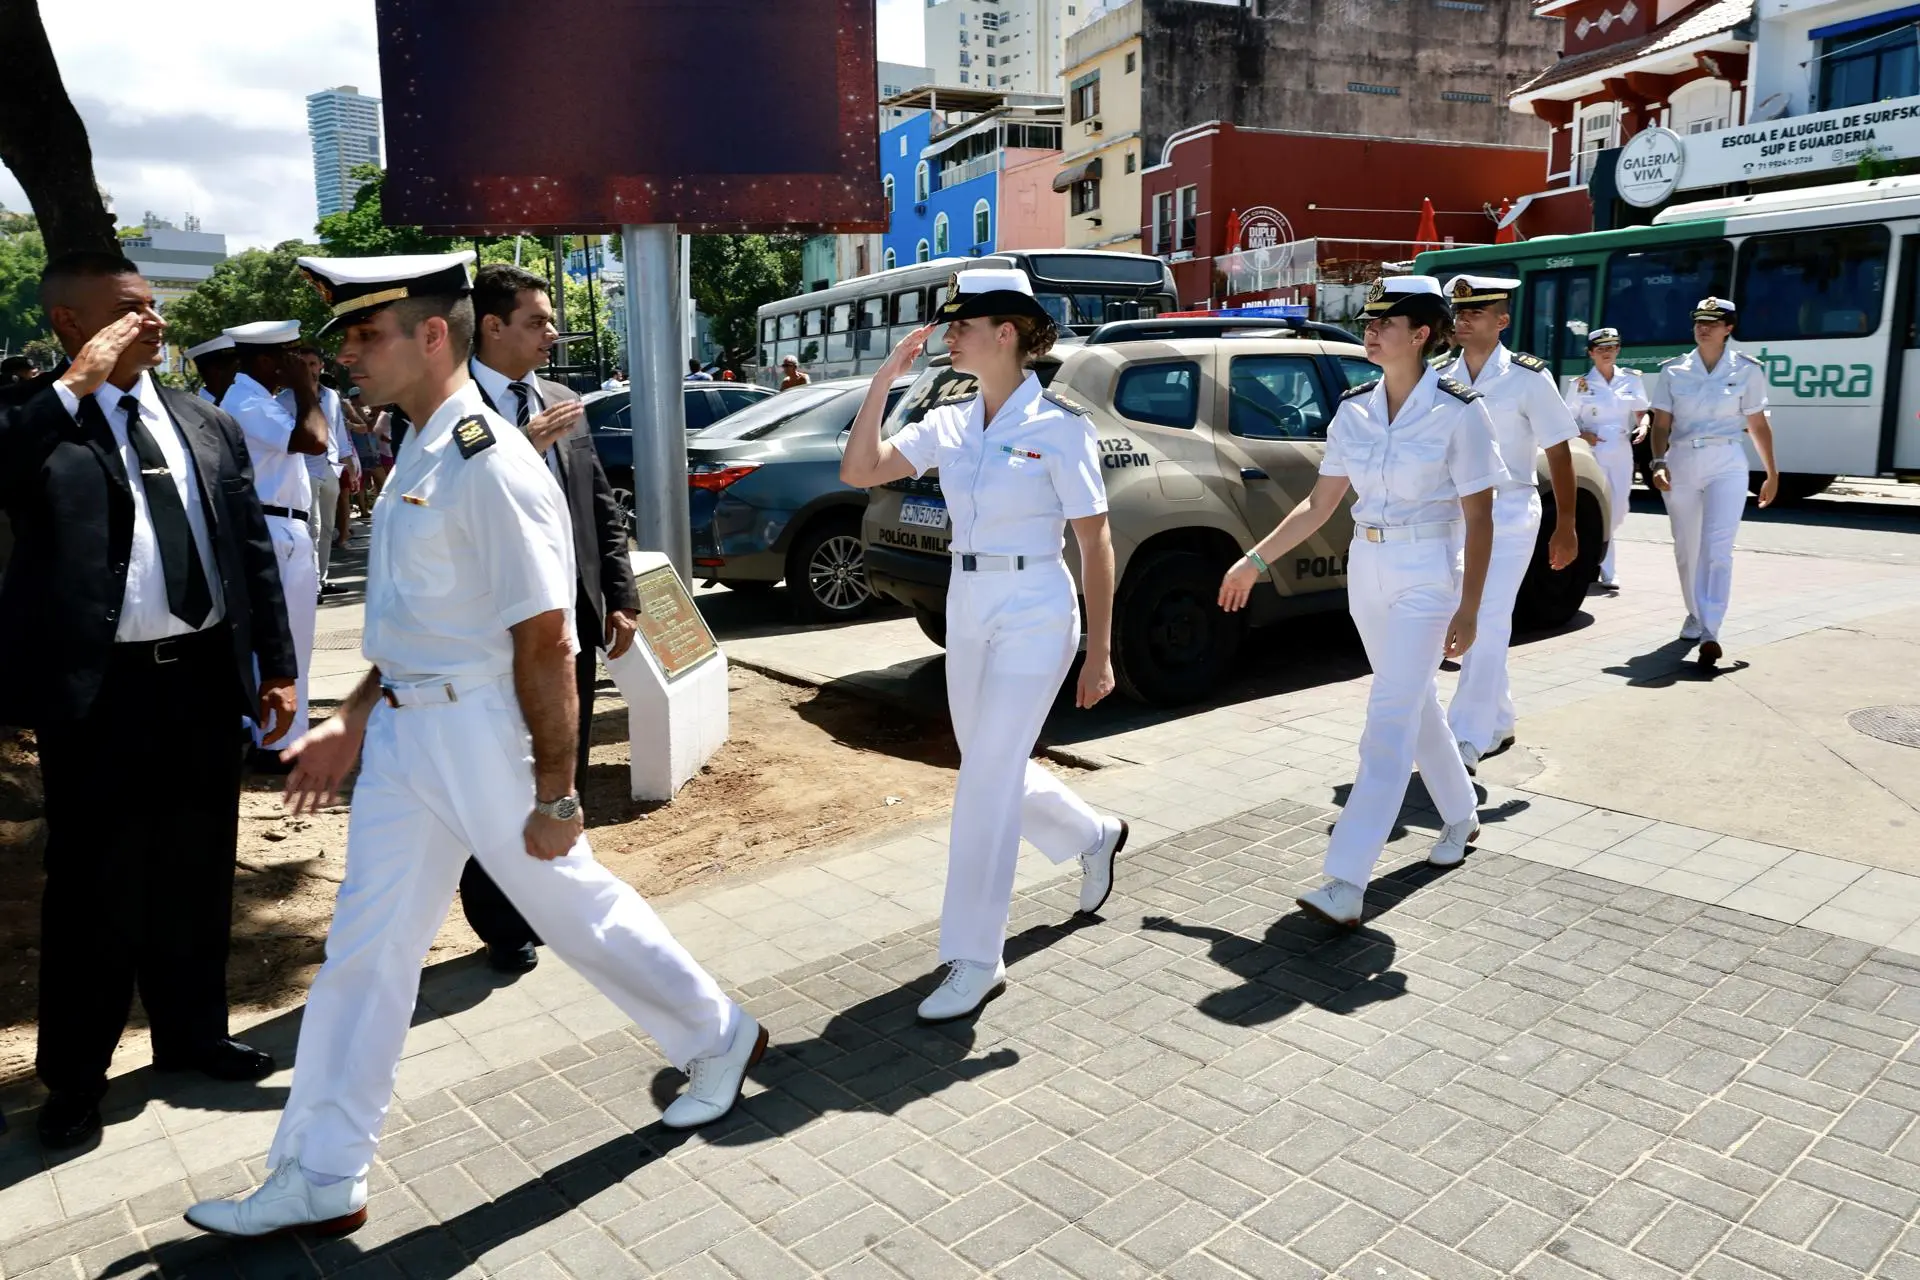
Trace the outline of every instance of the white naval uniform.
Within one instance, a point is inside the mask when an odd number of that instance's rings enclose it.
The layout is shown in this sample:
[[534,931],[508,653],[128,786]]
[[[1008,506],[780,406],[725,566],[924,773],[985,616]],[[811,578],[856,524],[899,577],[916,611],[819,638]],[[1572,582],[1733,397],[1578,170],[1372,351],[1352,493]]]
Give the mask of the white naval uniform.
[[[355,456],[339,394],[332,387],[320,386],[317,397],[320,409],[328,424],[328,442],[325,454],[303,455],[313,493],[312,506],[309,512],[309,529],[314,542],[318,583],[324,584],[328,581],[338,499],[348,459]],[[296,405],[291,390],[280,392],[276,399],[291,415]]]
[[1508,675],[1508,655],[1515,601],[1537,545],[1544,507],[1536,487],[1535,462],[1537,451],[1575,438],[1579,431],[1551,376],[1542,369],[1530,368],[1500,343],[1488,358],[1476,380],[1468,375],[1464,353],[1442,373],[1482,394],[1493,425],[1494,443],[1506,474],[1495,493],[1493,546],[1472,648],[1462,658],[1459,679],[1447,714],[1454,740],[1488,753],[1513,732],[1517,718]]
[[[512,626],[545,612],[571,610],[576,592],[570,524],[558,492],[525,438],[488,409],[470,381],[408,435],[375,507],[363,649],[401,705],[377,704],[370,719],[350,819],[346,870],[328,937],[326,963],[314,981],[303,1018],[292,1088],[267,1161],[271,1169],[294,1157],[311,1173],[353,1177],[368,1169],[389,1104],[427,950],[445,917],[467,857],[475,857],[552,949],[653,1037],[676,1067],[728,1045],[740,1015],[734,1003],[676,941],[641,896],[595,860],[584,836],[561,858],[543,862],[524,851],[523,828],[536,800],[530,739],[514,689]],[[464,457],[455,429],[478,418],[494,441]]]
[[1704,639],[1717,639],[1730,601],[1733,544],[1748,495],[1749,465],[1744,444],[1748,415],[1764,411],[1768,405],[1763,365],[1752,357],[1727,347],[1718,366],[1707,370],[1698,349],[1662,364],[1649,389],[1650,408],[1673,415],[1666,456],[1670,489],[1662,495],[1670,518],[1682,594],[1689,614],[1700,623]]
[[[292,724],[274,750],[292,744],[308,730],[308,687],[315,628],[319,585],[312,535],[307,518],[315,497],[304,455],[289,452],[288,444],[297,424],[291,411],[248,374],[240,373],[219,406],[236,420],[245,437],[261,506],[300,513],[298,519],[268,512],[266,521],[275,551],[297,658],[297,706]],[[256,725],[254,732],[257,745],[263,730]]]
[[[1030,372],[988,425],[981,396],[941,406],[890,439],[919,475],[937,467],[952,522],[954,562],[947,599],[946,668],[951,718],[962,756],[954,803],[940,945],[941,961],[966,960],[992,965],[1001,960],[1020,840],[1023,836],[1053,862],[1062,863],[1095,847],[1104,836],[1100,818],[1080,797],[1030,759],[1038,734],[1079,646],[1081,623],[1073,580],[1061,558],[1066,521],[1105,513],[1107,506],[1096,435],[1089,419],[1048,398]],[[998,560],[1023,555],[1027,567],[965,571],[962,552]]]
[[1617,366],[1613,379],[1607,379],[1595,367],[1573,382],[1566,391],[1566,402],[1581,430],[1594,434],[1598,440],[1591,448],[1608,481],[1610,500],[1608,549],[1600,567],[1601,582],[1612,585],[1616,579],[1616,535],[1628,514],[1633,470],[1632,435],[1649,404],[1647,389],[1638,370]]
[[1501,485],[1509,478],[1496,447],[1485,399],[1429,370],[1390,421],[1384,380],[1356,389],[1343,399],[1330,426],[1321,475],[1348,477],[1354,491],[1354,533],[1348,565],[1348,600],[1373,673],[1355,783],[1331,835],[1325,862],[1326,874],[1363,887],[1368,882],[1399,813],[1415,764],[1444,822],[1464,822],[1473,814],[1477,798],[1440,707],[1436,678],[1449,624],[1459,607],[1464,529],[1460,499]]

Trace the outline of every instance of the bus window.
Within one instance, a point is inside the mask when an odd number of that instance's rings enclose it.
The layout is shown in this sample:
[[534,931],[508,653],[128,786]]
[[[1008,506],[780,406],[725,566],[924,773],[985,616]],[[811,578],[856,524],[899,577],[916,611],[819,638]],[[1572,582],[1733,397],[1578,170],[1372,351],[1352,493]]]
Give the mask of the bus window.
[[1691,313],[1698,300],[1711,296],[1729,297],[1734,251],[1726,241],[1714,240],[1612,255],[1607,268],[1602,325],[1618,329],[1627,346],[1651,345],[1685,347],[1691,345]]
[[1738,278],[1732,298],[1739,304],[1736,339],[1739,343],[1867,336],[1879,328],[1888,269],[1889,231],[1883,224],[1805,230],[1750,238],[1741,245]]
[[922,322],[924,293],[918,289],[901,292],[893,295],[893,323],[898,324],[916,325]]
[[781,341],[797,338],[799,334],[799,317],[798,313],[789,312],[778,316],[777,336]]
[[1523,314],[1518,349],[1529,352],[1548,362],[1555,375],[1584,371],[1585,337],[1591,326],[1595,285],[1595,270],[1589,266],[1562,270],[1533,272],[1525,281]]
[[832,307],[829,314],[829,333],[839,333],[851,330],[853,315],[853,303],[847,302],[836,304]]
[[812,308],[801,313],[801,337],[817,337],[823,333],[824,319],[824,311],[819,308]]
[[858,354],[881,352],[885,336],[887,299],[883,297],[874,297],[861,300],[857,315],[857,332],[856,350]]
[[761,320],[761,341],[765,343],[772,343],[776,337],[776,319],[769,315]]

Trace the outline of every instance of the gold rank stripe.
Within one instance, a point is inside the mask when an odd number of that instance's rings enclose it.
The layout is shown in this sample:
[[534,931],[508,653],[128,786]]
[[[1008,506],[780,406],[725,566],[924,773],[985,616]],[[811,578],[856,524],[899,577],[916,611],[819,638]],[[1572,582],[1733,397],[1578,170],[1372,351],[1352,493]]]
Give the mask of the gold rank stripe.
[[406,298],[410,295],[406,286],[359,296],[350,300],[336,304],[332,309],[332,315],[337,317],[362,309]]

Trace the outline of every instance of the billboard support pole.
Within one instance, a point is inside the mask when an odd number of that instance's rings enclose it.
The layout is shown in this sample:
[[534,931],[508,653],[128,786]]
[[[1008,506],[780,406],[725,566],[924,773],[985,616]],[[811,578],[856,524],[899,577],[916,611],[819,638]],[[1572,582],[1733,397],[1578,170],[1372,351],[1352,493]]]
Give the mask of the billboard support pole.
[[680,578],[691,588],[691,547],[686,470],[682,288],[678,234],[674,224],[624,225],[621,234],[627,277],[625,301],[633,453],[634,533],[638,549],[665,553]]

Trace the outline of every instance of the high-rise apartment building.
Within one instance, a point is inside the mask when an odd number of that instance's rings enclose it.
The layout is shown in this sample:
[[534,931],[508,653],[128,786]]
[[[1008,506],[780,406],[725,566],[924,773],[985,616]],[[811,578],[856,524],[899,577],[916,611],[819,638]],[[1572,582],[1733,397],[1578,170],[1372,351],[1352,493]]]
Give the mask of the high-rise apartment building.
[[309,129],[314,165],[317,219],[351,208],[358,186],[352,171],[361,164],[381,164],[380,129],[380,99],[360,94],[356,86],[343,85],[307,96]]
[[925,55],[937,85],[987,90],[1048,94],[1060,94],[1066,37],[1080,27],[1093,0],[930,0],[924,14]]

